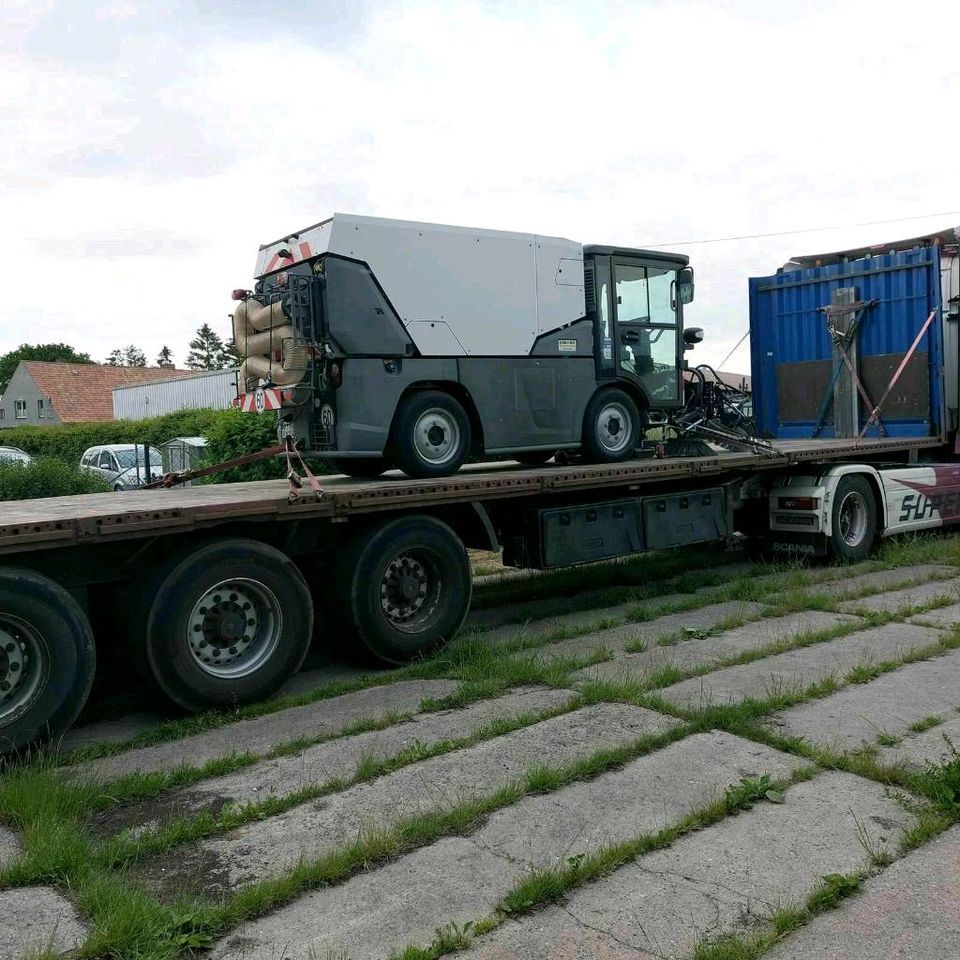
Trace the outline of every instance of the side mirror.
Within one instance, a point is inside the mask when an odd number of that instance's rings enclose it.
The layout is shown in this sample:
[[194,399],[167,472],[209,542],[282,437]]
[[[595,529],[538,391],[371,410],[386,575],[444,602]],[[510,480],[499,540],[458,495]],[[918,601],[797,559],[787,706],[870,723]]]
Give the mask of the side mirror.
[[698,343],[702,342],[704,337],[702,328],[691,327],[684,330],[683,334],[684,350],[692,349]]
[[694,272],[692,268],[688,267],[681,270],[679,274],[679,296],[681,304],[688,304],[694,301]]

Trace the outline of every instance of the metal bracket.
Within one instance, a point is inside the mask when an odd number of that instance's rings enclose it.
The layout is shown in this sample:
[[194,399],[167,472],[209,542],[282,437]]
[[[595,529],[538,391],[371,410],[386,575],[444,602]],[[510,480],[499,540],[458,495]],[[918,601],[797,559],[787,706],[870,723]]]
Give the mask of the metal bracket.
[[[867,393],[851,360],[848,351],[854,342],[867,309],[877,304],[877,299],[868,301],[856,301],[844,304],[832,304],[819,308],[827,317],[827,331],[840,357],[840,363],[836,364],[831,382],[822,400],[812,438],[816,438],[824,426],[827,412],[834,395],[840,374],[845,367],[849,372],[854,385],[867,410],[874,410],[875,406]],[[853,313],[853,317],[846,331],[838,330],[835,321],[835,317]],[[878,415],[877,420],[880,436],[886,437],[886,430]]]

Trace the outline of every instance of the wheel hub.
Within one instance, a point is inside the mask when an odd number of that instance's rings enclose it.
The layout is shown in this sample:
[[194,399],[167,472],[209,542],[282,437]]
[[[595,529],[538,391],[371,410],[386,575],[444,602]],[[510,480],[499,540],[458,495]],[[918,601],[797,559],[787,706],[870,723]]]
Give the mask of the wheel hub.
[[861,495],[855,492],[851,492],[846,495],[841,503],[838,517],[841,539],[850,546],[858,546],[865,536],[867,525],[867,507]]
[[414,430],[414,441],[418,454],[427,462],[438,465],[448,462],[456,456],[460,442],[460,431],[456,421],[445,409],[433,408],[423,412],[417,420]]
[[11,698],[23,681],[25,675],[26,657],[26,652],[22,643],[7,630],[0,626],[0,702]]
[[611,453],[618,453],[624,449],[631,439],[630,420],[628,415],[619,403],[611,403],[602,408],[598,420],[598,433],[601,444]]
[[396,623],[404,622],[415,616],[422,609],[428,590],[428,579],[425,567],[419,560],[408,555],[402,555],[393,559],[388,565],[382,578],[380,594],[382,608],[389,619]]
[[264,584],[251,580],[223,581],[207,590],[196,603],[187,623],[187,638],[190,651],[201,670],[215,676],[234,678],[245,676],[259,668],[277,646],[280,634],[281,612],[275,596]]
[[6,722],[29,708],[45,687],[47,671],[47,648],[42,636],[29,624],[16,618],[3,617],[0,621],[0,724]]

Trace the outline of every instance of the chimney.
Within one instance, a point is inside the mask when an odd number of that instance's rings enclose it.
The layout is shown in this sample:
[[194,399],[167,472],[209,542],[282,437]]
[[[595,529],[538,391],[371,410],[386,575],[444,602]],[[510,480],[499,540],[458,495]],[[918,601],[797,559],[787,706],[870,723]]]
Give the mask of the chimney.
[[166,369],[171,370],[175,369],[175,364],[169,361],[165,361],[158,364],[160,369]]

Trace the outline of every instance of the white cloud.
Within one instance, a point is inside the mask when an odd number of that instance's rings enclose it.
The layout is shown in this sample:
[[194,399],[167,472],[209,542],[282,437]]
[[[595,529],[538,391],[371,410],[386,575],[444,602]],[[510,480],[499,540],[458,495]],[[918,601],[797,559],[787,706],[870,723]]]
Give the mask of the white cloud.
[[[382,3],[347,22],[337,4],[286,3],[273,29],[262,15],[246,24],[242,7],[222,29],[211,11],[182,4],[167,16],[129,2],[96,5],[87,22],[63,26],[84,37],[82,56],[56,30],[61,7],[43,17],[24,10],[16,40],[0,62],[2,121],[0,258],[8,274],[0,350],[44,335],[104,355],[120,342],[138,341],[151,356],[166,341],[182,356],[195,327],[207,320],[225,332],[229,289],[248,283],[258,245],[338,210],[565,235],[588,242],[638,245],[909,216],[960,207],[952,159],[959,144],[952,119],[960,94],[955,45],[960,13],[955,2],[932,0],[907,17],[891,2],[775,4],[687,3]],[[746,277],[771,273],[793,253],[871,242],[947,225],[937,220],[688,248],[697,270],[697,300],[688,317],[707,332],[697,358],[719,361],[747,327]],[[152,256],[118,257],[124,242],[140,232]],[[747,369],[743,347],[729,366]],[[93,238],[90,258],[72,256]],[[48,291],[38,313],[36,289]]]

